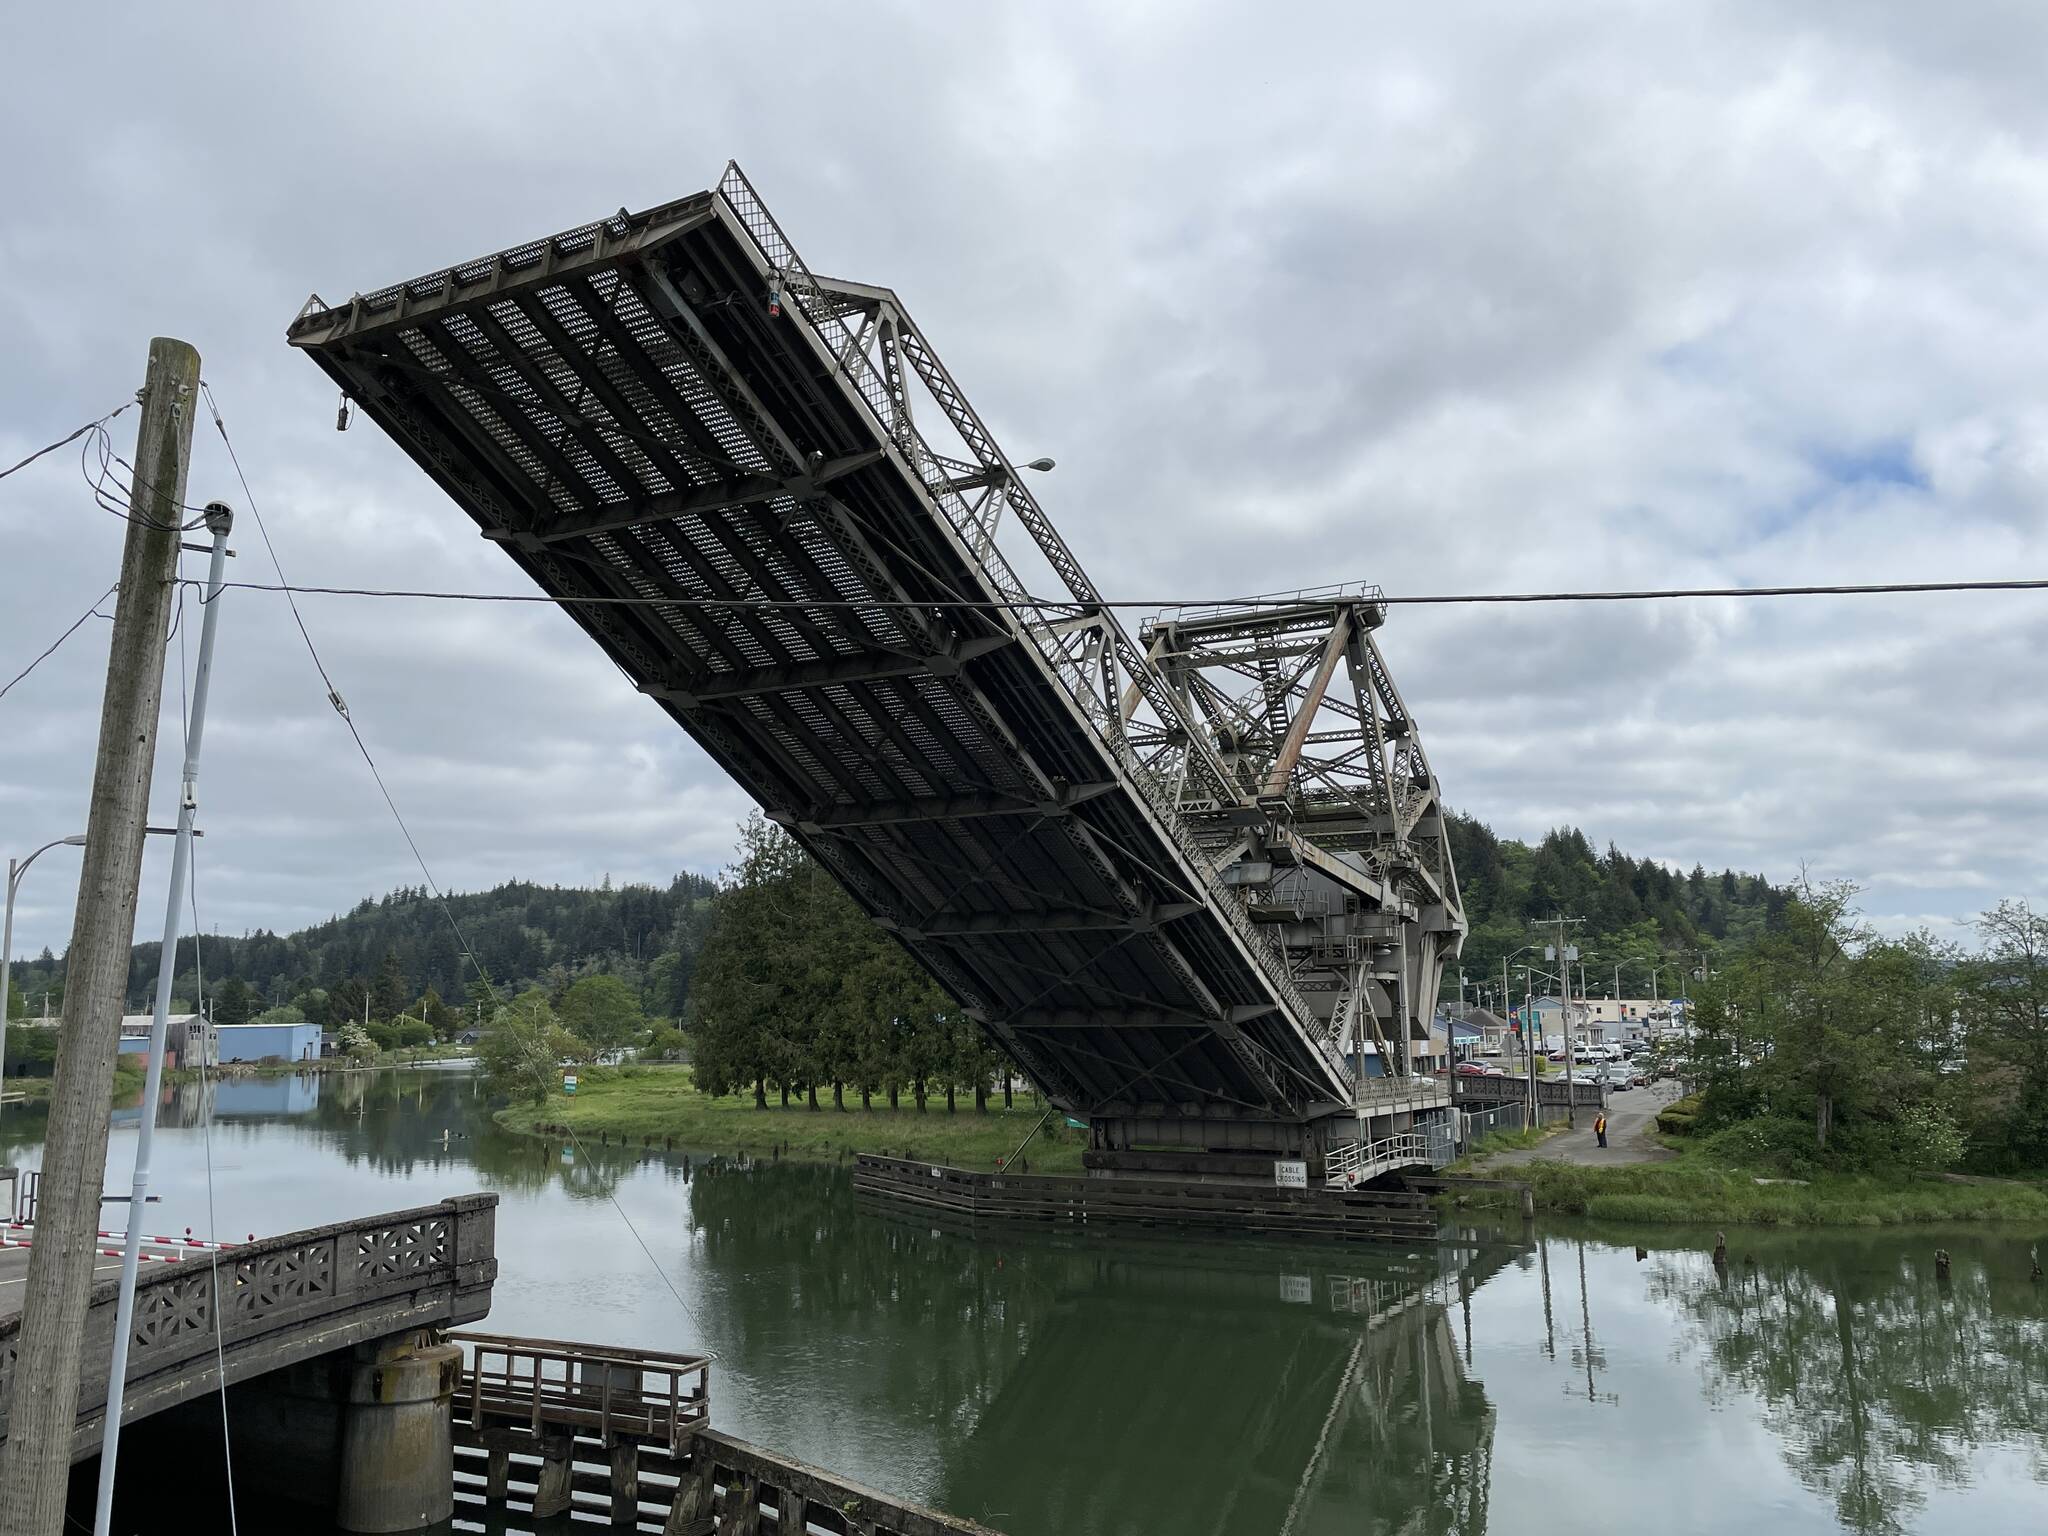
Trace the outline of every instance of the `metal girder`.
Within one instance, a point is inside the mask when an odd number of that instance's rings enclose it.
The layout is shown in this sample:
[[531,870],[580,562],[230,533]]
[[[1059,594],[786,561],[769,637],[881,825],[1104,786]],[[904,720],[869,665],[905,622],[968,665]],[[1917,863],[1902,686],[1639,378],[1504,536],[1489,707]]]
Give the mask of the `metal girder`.
[[1084,909],[1048,909],[1036,911],[972,912],[955,917],[941,912],[912,925],[883,922],[883,926],[907,939],[948,938],[988,935],[1062,932],[1150,932],[1163,924],[1204,910],[1200,902],[1154,904],[1138,914],[1113,914]]
[[[1255,849],[1276,830],[1253,767],[1234,783],[1202,717],[1221,698],[1177,686],[1163,658],[1140,654],[892,291],[814,279],[736,169],[717,190],[657,216],[622,217],[371,296],[342,313],[311,304],[291,333],[614,659],[795,835],[1076,1113],[1121,1083],[1196,1115],[1226,1106],[1289,1123],[1325,1111],[1344,1080],[1319,1046],[1315,1012],[1212,866],[1215,816]],[[1341,773],[1347,699],[1299,709],[1322,638],[1292,619],[1250,666],[1269,680],[1265,756],[1293,735],[1293,783]],[[1032,547],[1065,589],[1038,596],[1025,589],[998,539]]]
[[1191,1029],[1230,1031],[1275,1011],[1272,1007],[1232,1008],[1227,1014],[1207,1015],[1169,1010],[1139,1009],[1056,1009],[1026,1010],[1003,1019],[1012,1028],[1029,1031]]
[[1027,800],[1020,797],[982,794],[934,796],[898,801],[875,801],[861,807],[813,807],[801,812],[779,809],[768,810],[768,818],[792,830],[804,832],[934,821],[969,820],[1025,815],[1052,817],[1067,814],[1075,807],[1119,788],[1111,781],[1067,786],[1049,800]]
[[1008,637],[988,637],[962,641],[942,652],[920,657],[870,655],[714,674],[710,679],[680,686],[654,682],[639,683],[639,692],[688,707],[772,693],[791,692],[917,675],[952,676],[966,662],[1010,643]]
[[635,215],[625,214],[558,235],[535,247],[522,247],[428,275],[366,296],[357,293],[343,306],[329,307],[315,295],[302,308],[289,333],[292,344],[312,352],[344,339],[356,339],[495,300],[538,285],[561,281],[592,270],[609,270],[628,260],[642,258],[711,220],[716,196],[707,191]]
[[643,524],[768,503],[786,497],[805,503],[842,477],[877,461],[881,453],[877,450],[847,455],[819,465],[809,473],[789,476],[752,475],[623,502],[600,505],[585,513],[559,516],[535,534],[510,536],[515,542],[531,540],[540,544],[553,544]]

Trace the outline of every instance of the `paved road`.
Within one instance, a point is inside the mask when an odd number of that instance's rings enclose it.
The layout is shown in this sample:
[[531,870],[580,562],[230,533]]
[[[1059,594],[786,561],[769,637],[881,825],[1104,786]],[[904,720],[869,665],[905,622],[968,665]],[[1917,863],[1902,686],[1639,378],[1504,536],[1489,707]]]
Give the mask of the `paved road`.
[[[10,1246],[0,1250],[0,1318],[10,1317],[21,1310],[22,1298],[29,1258],[29,1249]],[[103,1279],[118,1275],[121,1267],[120,1258],[101,1258],[95,1272],[95,1279]]]
[[1650,1087],[1611,1093],[1608,1112],[1610,1147],[1599,1149],[1592,1128],[1594,1110],[1584,1105],[1577,1110],[1578,1128],[1557,1134],[1535,1147],[1501,1153],[1486,1160],[1484,1171],[1540,1160],[1592,1165],[1610,1165],[1657,1162],[1672,1159],[1676,1154],[1652,1140],[1649,1134],[1655,1114],[1680,1095],[1676,1083],[1666,1080]]

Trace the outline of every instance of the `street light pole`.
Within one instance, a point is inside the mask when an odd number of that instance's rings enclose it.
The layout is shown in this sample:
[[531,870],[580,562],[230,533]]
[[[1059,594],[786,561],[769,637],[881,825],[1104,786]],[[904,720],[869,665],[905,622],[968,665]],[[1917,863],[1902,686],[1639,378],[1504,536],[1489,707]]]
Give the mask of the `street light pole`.
[[0,921],[0,1104],[4,1104],[5,1053],[11,974],[11,937],[16,897],[20,881],[29,867],[41,854],[59,846],[83,846],[86,840],[82,833],[47,842],[20,860],[10,858],[6,885],[4,921]]
[[150,1179],[157,1101],[161,1085],[181,914],[189,872],[200,756],[232,513],[224,503],[210,502],[203,514],[212,539],[201,633],[189,707],[177,825],[143,1095],[116,1308],[103,1423],[94,1536],[110,1536],[140,1246]]

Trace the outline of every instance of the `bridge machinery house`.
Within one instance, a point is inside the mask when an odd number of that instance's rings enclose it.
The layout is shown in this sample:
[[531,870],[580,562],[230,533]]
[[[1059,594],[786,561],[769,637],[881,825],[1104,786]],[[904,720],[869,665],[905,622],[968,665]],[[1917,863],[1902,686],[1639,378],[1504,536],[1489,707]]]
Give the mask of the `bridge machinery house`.
[[1375,639],[1388,613],[1376,587],[1329,587],[1250,606],[1164,611],[1131,631],[1102,598],[896,292],[814,274],[736,165],[712,189],[329,304],[311,298],[287,333],[650,697],[848,889],[1090,1136],[1094,1172],[1258,1170],[1262,1159],[1339,1184],[1449,1154],[1449,1084],[1421,1070],[1443,969],[1466,935],[1435,776]]

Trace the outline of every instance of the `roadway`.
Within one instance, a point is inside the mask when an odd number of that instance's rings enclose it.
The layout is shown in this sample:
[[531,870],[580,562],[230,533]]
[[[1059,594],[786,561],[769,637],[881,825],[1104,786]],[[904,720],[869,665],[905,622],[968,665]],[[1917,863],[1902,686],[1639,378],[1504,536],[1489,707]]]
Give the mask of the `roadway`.
[[[11,1318],[20,1311],[31,1251],[23,1246],[0,1249],[0,1319]],[[121,1259],[103,1257],[94,1271],[94,1279],[110,1278],[119,1275]]]
[[1610,1094],[1608,1112],[1609,1147],[1599,1148],[1592,1127],[1597,1111],[1588,1105],[1577,1108],[1577,1127],[1551,1137],[1536,1146],[1502,1153],[1486,1160],[1485,1171],[1542,1160],[1594,1166],[1636,1164],[1666,1161],[1677,1155],[1651,1138],[1656,1113],[1680,1096],[1679,1086],[1669,1078],[1652,1085]]

